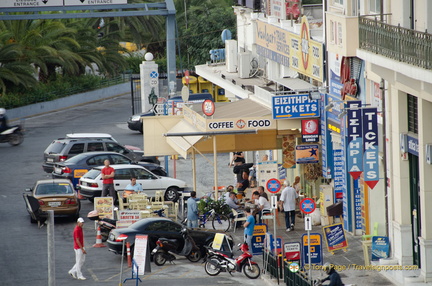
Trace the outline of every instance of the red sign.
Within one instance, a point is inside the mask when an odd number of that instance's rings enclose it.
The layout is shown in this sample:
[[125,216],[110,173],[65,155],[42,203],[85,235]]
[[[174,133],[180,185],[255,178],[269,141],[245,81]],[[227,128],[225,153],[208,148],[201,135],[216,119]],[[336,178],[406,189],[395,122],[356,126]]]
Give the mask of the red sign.
[[211,100],[210,99],[206,99],[202,104],[202,109],[203,113],[207,116],[212,116],[214,114],[215,110],[215,103]]
[[284,245],[284,249],[285,257],[287,261],[299,261],[301,258],[300,254],[301,246],[299,242],[295,242],[293,243],[285,243]]
[[305,214],[309,214],[315,211],[316,206],[315,201],[311,198],[304,198],[300,203],[299,205],[301,212]]
[[302,120],[302,127],[301,131],[302,135],[302,142],[319,142],[320,127],[319,129],[320,124],[318,119],[309,119],[305,120]]

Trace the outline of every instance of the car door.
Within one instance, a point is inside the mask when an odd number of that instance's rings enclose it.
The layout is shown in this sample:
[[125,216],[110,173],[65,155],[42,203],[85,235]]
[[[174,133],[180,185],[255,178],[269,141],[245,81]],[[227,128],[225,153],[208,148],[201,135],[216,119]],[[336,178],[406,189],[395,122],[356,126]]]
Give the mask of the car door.
[[115,152],[126,156],[130,159],[135,162],[137,159],[133,151],[130,150],[122,146],[117,143],[113,142],[105,142],[106,147],[107,151]]
[[161,181],[160,179],[145,169],[143,168],[134,168],[134,174],[137,179],[137,183],[141,184],[144,192],[149,196],[154,196],[156,190],[162,190]]
[[126,187],[130,182],[131,177],[133,176],[130,168],[118,168],[115,170],[114,183],[115,190],[120,191],[125,190]]

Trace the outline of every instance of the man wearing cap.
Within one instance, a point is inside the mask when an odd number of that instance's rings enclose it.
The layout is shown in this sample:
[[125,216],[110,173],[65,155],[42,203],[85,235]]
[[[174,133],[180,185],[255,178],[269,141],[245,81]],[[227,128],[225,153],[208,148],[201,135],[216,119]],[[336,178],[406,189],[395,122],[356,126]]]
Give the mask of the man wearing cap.
[[86,278],[82,275],[81,268],[85,260],[86,251],[84,247],[84,238],[83,231],[82,227],[84,222],[84,219],[80,217],[77,221],[77,224],[74,229],[73,234],[74,243],[75,259],[76,260],[75,264],[72,269],[68,272],[73,278],[81,280],[86,280]]
[[280,197],[280,204],[281,206],[282,204],[285,215],[286,231],[288,232],[294,230],[295,222],[295,214],[296,202],[299,195],[294,188],[290,186],[289,180],[285,180],[284,185],[286,186],[283,190]]

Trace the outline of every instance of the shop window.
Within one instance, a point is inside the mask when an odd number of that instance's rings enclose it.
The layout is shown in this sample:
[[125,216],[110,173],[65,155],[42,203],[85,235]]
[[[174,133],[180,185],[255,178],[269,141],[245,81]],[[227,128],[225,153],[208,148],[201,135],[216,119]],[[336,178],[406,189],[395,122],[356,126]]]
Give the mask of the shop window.
[[381,13],[381,0],[369,0],[369,9],[371,13]]
[[407,104],[408,112],[408,131],[418,134],[418,110],[417,97],[416,97],[412,95],[408,94],[408,106]]

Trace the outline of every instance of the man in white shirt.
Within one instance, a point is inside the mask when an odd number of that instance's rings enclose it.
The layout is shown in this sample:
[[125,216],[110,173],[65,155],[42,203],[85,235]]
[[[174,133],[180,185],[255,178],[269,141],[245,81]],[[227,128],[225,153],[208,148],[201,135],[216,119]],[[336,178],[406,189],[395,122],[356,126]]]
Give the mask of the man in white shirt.
[[297,200],[299,196],[295,189],[291,187],[289,181],[285,180],[284,184],[286,187],[284,188],[280,197],[280,204],[281,206],[282,204],[285,215],[286,231],[288,232],[294,230],[295,222],[295,212]]

